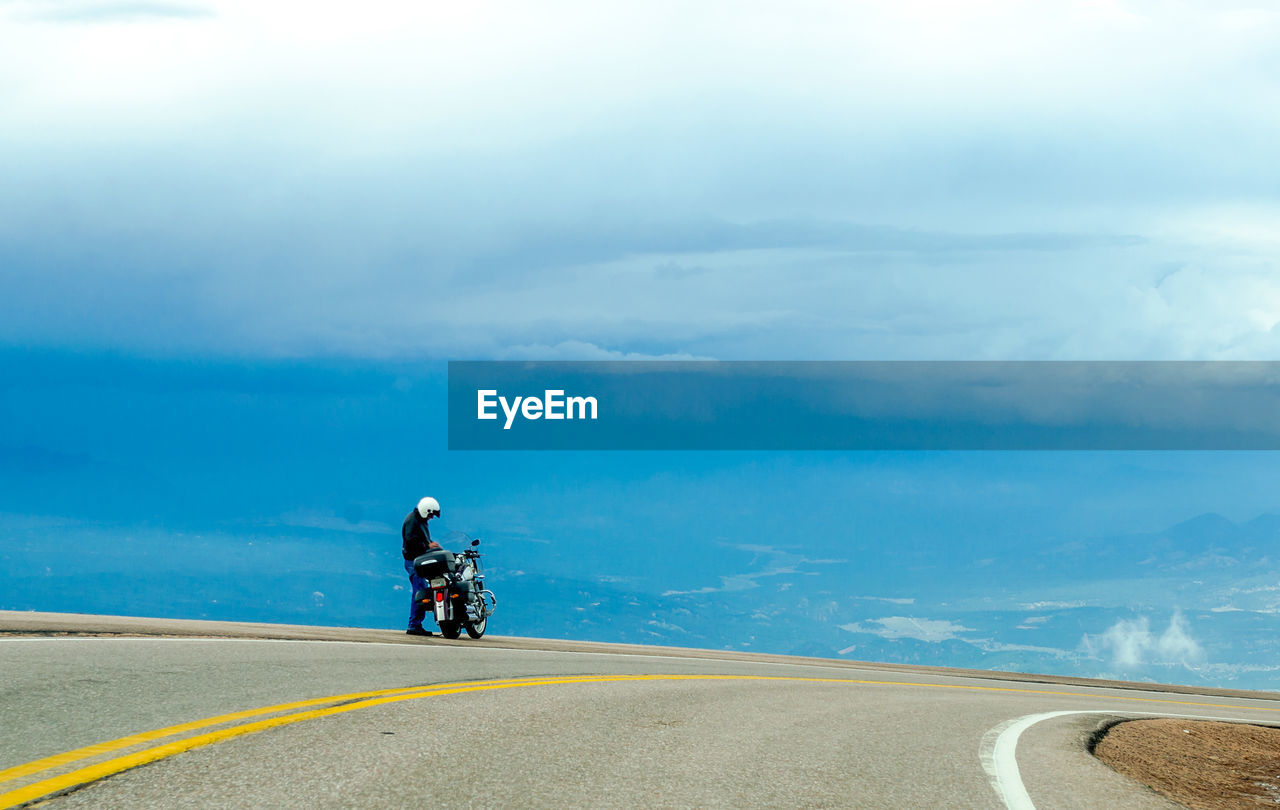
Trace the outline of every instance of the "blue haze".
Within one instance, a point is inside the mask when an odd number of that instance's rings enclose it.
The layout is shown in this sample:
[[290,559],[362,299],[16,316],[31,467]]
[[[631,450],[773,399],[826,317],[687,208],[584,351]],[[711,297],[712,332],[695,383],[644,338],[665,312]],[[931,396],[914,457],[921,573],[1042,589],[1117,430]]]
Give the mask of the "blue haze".
[[1273,637],[1280,585],[1274,574],[1280,523],[1273,458],[1267,453],[696,453],[448,452],[445,447],[443,363],[144,360],[103,354],[5,352],[0,443],[0,608],[397,627],[408,602],[398,558],[398,522],[423,493],[445,504],[439,538],[454,545],[481,536],[501,605],[492,625],[495,633],[654,643],[1270,688],[1277,686]]

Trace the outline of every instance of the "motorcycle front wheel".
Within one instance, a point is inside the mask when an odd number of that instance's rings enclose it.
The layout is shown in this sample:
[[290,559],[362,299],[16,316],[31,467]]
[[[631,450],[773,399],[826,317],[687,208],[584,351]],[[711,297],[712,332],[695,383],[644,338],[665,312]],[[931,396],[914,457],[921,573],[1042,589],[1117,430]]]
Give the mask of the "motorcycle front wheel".
[[483,618],[476,622],[466,622],[464,625],[466,632],[471,639],[478,639],[482,637],[486,629],[487,623],[487,618]]
[[442,637],[449,639],[455,639],[459,638],[461,628],[460,627],[460,622],[446,620],[438,622]]

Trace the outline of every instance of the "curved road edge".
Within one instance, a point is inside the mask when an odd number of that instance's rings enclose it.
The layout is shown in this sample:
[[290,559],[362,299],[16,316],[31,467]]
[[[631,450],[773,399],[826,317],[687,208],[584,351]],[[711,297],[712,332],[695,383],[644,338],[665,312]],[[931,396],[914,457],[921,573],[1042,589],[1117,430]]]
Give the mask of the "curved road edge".
[[434,645],[470,645],[484,648],[629,655],[802,665],[1006,681],[1267,700],[1280,700],[1280,692],[1259,691],[1167,684],[1096,679],[1041,674],[965,669],[707,649],[503,636],[487,636],[479,640],[447,641],[438,637],[411,637],[398,630],[295,625],[0,610],[0,636],[73,636],[222,638]]

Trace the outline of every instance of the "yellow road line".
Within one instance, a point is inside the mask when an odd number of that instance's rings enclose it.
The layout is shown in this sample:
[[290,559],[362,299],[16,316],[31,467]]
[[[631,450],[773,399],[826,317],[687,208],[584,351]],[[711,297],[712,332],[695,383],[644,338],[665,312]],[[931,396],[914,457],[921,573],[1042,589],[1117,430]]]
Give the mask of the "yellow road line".
[[[0,771],[0,784],[43,771],[67,765],[79,760],[101,755],[133,746],[208,727],[264,715],[289,711],[332,703],[434,688],[439,688],[439,684],[368,691],[307,700],[230,713],[127,736],[114,740],[87,746],[6,769]],[[537,675],[524,678],[495,681],[475,681],[456,685],[519,681],[542,678]]]
[[174,741],[92,765],[40,781],[0,794],[0,808],[9,808],[95,781],[110,775],[196,748],[274,727],[385,704],[446,694],[513,688],[524,686],[648,679],[648,675],[637,678],[605,676],[582,679],[528,680],[511,683],[493,683],[396,694],[269,718]]
[[391,689],[337,696],[234,713],[127,737],[40,760],[0,772],[6,774],[21,771],[28,775],[115,750],[200,728],[281,711],[343,701],[336,705],[267,718],[177,740],[87,766],[0,794],[0,808],[9,808],[82,785],[128,769],[200,747],[279,726],[381,705],[442,695],[536,686],[632,681],[722,680],[802,682],[933,688],[1101,699],[1273,712],[1280,711],[1278,707],[1246,706],[1118,695],[1091,695],[1077,692],[955,684],[940,684],[833,678],[736,675],[654,675],[566,676],[531,677],[493,681],[477,681],[403,689]]

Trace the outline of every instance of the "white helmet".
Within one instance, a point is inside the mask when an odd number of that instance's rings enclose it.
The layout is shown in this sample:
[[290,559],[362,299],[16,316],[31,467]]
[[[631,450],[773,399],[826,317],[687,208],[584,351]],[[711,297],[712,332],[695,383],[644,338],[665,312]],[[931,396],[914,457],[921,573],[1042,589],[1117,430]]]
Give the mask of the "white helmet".
[[418,502],[417,511],[421,518],[425,519],[429,517],[440,515],[440,506],[437,500],[432,497],[424,497]]

